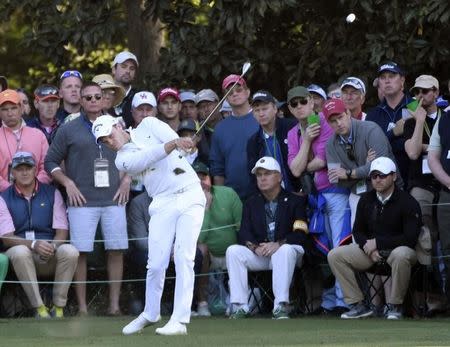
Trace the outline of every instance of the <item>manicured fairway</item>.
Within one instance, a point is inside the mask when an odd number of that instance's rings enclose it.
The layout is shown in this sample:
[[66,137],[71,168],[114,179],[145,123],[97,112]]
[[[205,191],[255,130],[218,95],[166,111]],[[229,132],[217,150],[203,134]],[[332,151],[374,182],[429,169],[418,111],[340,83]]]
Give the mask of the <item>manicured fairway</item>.
[[307,317],[281,321],[274,321],[268,318],[252,318],[240,320],[231,320],[223,318],[193,319],[188,328],[189,336],[163,337],[155,335],[153,326],[146,328],[142,334],[131,336],[121,336],[121,328],[129,321],[130,317],[111,318],[105,317],[89,317],[85,318],[68,318],[61,321],[37,321],[33,319],[0,320],[0,346],[16,347],[47,346],[87,346],[104,347],[124,346],[128,347],[139,346],[206,346],[210,347],[221,346],[294,346],[298,345],[311,346],[317,345],[324,346],[334,345],[343,346],[427,346],[450,345],[450,319],[388,321],[380,319],[372,319],[357,321],[344,321],[334,318]]

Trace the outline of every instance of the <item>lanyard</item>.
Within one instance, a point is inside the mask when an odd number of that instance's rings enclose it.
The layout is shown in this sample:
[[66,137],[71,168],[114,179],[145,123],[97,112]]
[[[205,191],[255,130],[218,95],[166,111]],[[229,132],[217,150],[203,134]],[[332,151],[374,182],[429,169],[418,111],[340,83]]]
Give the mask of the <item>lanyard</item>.
[[[20,134],[18,137],[13,131],[13,133],[16,138],[16,150],[14,153],[21,149],[21,142],[23,127],[20,130]],[[11,160],[12,162],[12,159],[13,155],[9,146],[9,143],[6,136],[5,128],[3,127],[2,126],[3,133],[5,140],[6,146],[7,144],[8,151],[10,155]]]
[[[82,116],[84,123],[92,137],[94,138],[94,141],[96,141],[94,134],[93,135],[91,128],[92,130],[92,124],[90,120],[85,117],[87,116],[83,115]],[[100,144],[96,143],[97,147],[98,146],[100,158],[101,160],[103,157],[103,150]]]
[[264,142],[265,140],[265,145],[267,150],[276,161],[277,159],[277,148],[278,142],[275,133],[274,134],[272,137],[272,143],[273,151],[272,153],[269,145],[267,141],[267,138],[270,138],[270,136],[263,132]]

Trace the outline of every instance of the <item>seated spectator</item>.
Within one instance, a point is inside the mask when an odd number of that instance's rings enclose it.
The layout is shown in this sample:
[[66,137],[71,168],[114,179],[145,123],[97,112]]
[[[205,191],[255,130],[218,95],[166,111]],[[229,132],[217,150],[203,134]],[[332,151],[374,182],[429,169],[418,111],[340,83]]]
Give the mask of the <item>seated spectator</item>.
[[34,92],[34,105],[37,111],[36,115],[27,122],[27,126],[41,130],[45,136],[49,144],[51,143],[61,122],[56,117],[60,102],[59,92],[57,87],[50,85],[45,85],[45,84],[38,87]]
[[190,91],[183,91],[180,93],[181,107],[180,116],[180,120],[189,119],[196,121],[198,120],[198,109],[195,102],[196,102],[196,96],[195,92],[188,90]]
[[376,263],[385,262],[392,268],[392,281],[391,294],[386,299],[388,306],[386,314],[386,319],[402,319],[402,306],[409,284],[411,268],[417,261],[415,248],[422,225],[420,206],[412,196],[396,187],[395,181],[398,177],[396,165],[389,157],[379,157],[371,163],[369,174],[374,190],[363,195],[358,204],[357,213],[353,231],[353,235],[356,243],[336,248],[330,251],[328,255],[328,261],[332,271],[341,285],[346,303],[352,308],[340,317],[344,319],[353,319],[371,316],[374,312],[364,301],[364,296],[355,277],[355,271],[365,271]]
[[276,116],[277,113],[276,100],[269,92],[261,90],[256,92],[252,98],[252,104],[253,113],[259,125],[259,129],[255,134],[251,136],[247,143],[248,172],[253,191],[257,192],[256,177],[250,173],[258,159],[264,156],[269,156],[275,158],[278,162],[280,166],[282,174],[282,186],[287,191],[298,191],[298,181],[292,174],[288,165],[288,150],[287,139],[288,133],[295,125],[295,120],[291,119],[283,119]]
[[41,183],[48,183],[51,181],[44,169],[44,159],[49,146],[45,135],[39,130],[26,126],[25,122],[22,118],[23,111],[18,92],[8,89],[0,93],[0,117],[2,121],[2,126],[0,131],[3,133],[0,137],[0,193],[10,186],[12,182],[11,167],[12,158],[17,151],[26,151],[32,153],[36,161],[37,173],[37,177]]
[[230,301],[234,309],[230,318],[236,319],[246,317],[249,312],[248,303],[248,271],[258,271],[272,269],[272,283],[274,296],[273,319],[288,319],[289,290],[295,268],[302,265],[304,254],[308,255],[311,248],[306,219],[306,202],[304,198],[284,190],[281,186],[282,179],[280,166],[273,157],[262,157],[257,162],[251,173],[256,174],[259,193],[250,197],[244,204],[242,220],[238,238],[240,244],[229,246],[226,252],[226,261],[229,275],[230,295]]
[[177,89],[168,87],[161,90],[158,95],[158,118],[162,121],[168,124],[174,131],[178,130],[180,124],[180,120],[181,102],[180,95]]
[[[36,318],[48,318],[52,316],[56,318],[64,318],[63,310],[67,301],[67,293],[76,268],[79,253],[72,245],[64,243],[68,237],[68,224],[65,205],[59,191],[52,186],[39,182],[36,177],[36,163],[31,153],[25,152],[17,152],[14,156],[12,162],[12,174],[14,178],[14,184],[1,194],[0,203],[0,234],[4,244],[7,249],[6,254],[10,259],[15,272],[32,306],[36,311]],[[41,297],[37,280],[38,276],[53,277],[55,282],[53,289],[53,306],[49,313]]]
[[[202,274],[207,274],[211,270],[226,270],[225,252],[229,246],[237,243],[237,237],[242,215],[242,203],[234,190],[228,187],[211,185],[211,179],[208,168],[203,162],[195,162],[193,167],[199,178],[207,200],[205,214],[198,242],[198,248],[202,251],[203,259]],[[197,281],[198,285],[198,305],[197,312],[199,316],[210,316],[207,299],[208,276],[200,276]]]

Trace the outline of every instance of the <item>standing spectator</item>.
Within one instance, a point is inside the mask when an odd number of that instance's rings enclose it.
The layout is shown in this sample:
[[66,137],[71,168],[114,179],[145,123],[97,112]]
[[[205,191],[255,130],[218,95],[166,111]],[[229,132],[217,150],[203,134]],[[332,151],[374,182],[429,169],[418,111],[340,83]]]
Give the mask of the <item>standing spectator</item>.
[[195,102],[196,98],[196,96],[195,92],[191,91],[182,91],[180,94],[181,107],[180,116],[180,120],[188,119],[189,118],[195,121],[199,120],[198,119],[198,110]]
[[242,203],[234,190],[228,187],[212,185],[208,167],[203,162],[195,162],[193,167],[200,180],[203,191],[206,197],[206,206],[204,218],[198,241],[198,247],[201,251],[203,256],[202,276],[198,277],[198,305],[197,312],[199,316],[209,316],[210,314],[208,307],[207,298],[208,273],[212,270],[226,270],[225,254],[228,247],[237,243],[237,237],[242,215]]
[[125,123],[126,128],[130,127],[132,123],[131,108],[132,99],[137,90],[133,88],[132,84],[136,78],[137,70],[139,65],[137,58],[133,53],[126,51],[122,51],[116,55],[112,64],[112,75],[116,85],[121,86],[125,92],[125,96],[120,104],[115,106],[113,116],[122,118]]
[[153,93],[146,91],[140,91],[135,94],[132,101],[132,106],[131,110],[133,122],[132,123],[132,127],[135,128],[139,125],[144,118],[149,117],[156,117],[157,105],[156,99]]
[[285,190],[290,192],[294,191],[298,191],[298,185],[288,166],[288,145],[287,143],[288,131],[295,126],[295,121],[291,119],[284,119],[276,117],[277,111],[276,102],[273,96],[269,92],[261,90],[256,92],[252,98],[252,103],[253,113],[259,125],[258,131],[249,139],[247,144],[248,172],[253,191],[257,192],[256,177],[250,173],[260,157],[269,156],[275,158],[278,162],[280,166],[282,175],[282,185]]
[[450,113],[446,112],[436,122],[433,129],[428,148],[428,163],[431,171],[440,184],[439,202],[437,206],[437,215],[439,235],[445,267],[447,281],[445,287],[447,299],[450,303],[450,273],[450,135]]
[[28,96],[26,92],[23,88],[18,88],[16,91],[18,92],[23,110],[22,118],[25,120],[29,120],[31,116],[31,107]]
[[[82,282],[86,281],[87,273],[87,254],[93,251],[93,244],[98,223],[101,222],[101,229],[107,256],[107,269],[109,282],[109,302],[108,313],[114,315],[120,315],[119,300],[123,268],[123,252],[128,246],[126,230],[125,204],[128,200],[131,179],[126,175],[120,178],[118,169],[113,165],[116,154],[106,146],[97,144],[91,130],[92,124],[102,113],[102,95],[100,86],[93,82],[86,82],[81,89],[81,101],[82,109],[81,116],[61,127],[51,145],[45,160],[46,169],[58,183],[65,187],[67,193],[68,211],[71,243],[80,251],[75,279]],[[87,314],[86,291],[86,283],[80,283],[75,286],[75,290],[80,314]],[[64,169],[60,166],[64,160]]]
[[250,311],[247,304],[248,298],[248,271],[258,271],[272,269],[272,284],[274,296],[274,305],[272,313],[274,319],[288,319],[289,290],[295,268],[302,265],[304,255],[309,253],[310,240],[306,220],[306,202],[304,198],[285,191],[281,186],[281,170],[277,161],[271,157],[263,157],[258,160],[252,171],[257,177],[257,181],[259,192],[251,197],[244,203],[242,219],[238,238],[240,244],[229,246],[226,252],[226,260],[229,277],[230,295],[230,301],[234,309],[230,318],[236,319],[246,317]]
[[180,119],[181,101],[179,93],[177,89],[168,87],[161,90],[158,95],[158,118],[169,125],[174,131],[178,130],[180,123]]
[[247,172],[248,159],[246,151],[248,139],[258,130],[258,124],[253,115],[249,102],[250,91],[244,78],[233,74],[228,76],[223,80],[222,89],[224,93],[236,82],[238,83],[228,96],[227,99],[232,109],[232,115],[221,121],[216,127],[212,139],[210,154],[210,172],[213,177],[213,183],[216,185],[225,185],[234,189],[243,201],[251,192],[249,176],[242,173]]
[[67,116],[71,114],[75,114],[80,112],[80,91],[83,80],[81,73],[75,70],[67,70],[61,74],[59,84],[59,95],[62,100],[62,104],[61,104],[56,116],[60,121],[64,121]]
[[57,130],[60,125],[61,121],[56,118],[56,115],[59,107],[60,101],[58,88],[54,86],[45,84],[38,87],[34,92],[35,99],[34,104],[38,114],[27,122],[27,126],[41,130],[45,136],[49,144],[50,144],[55,135]]
[[0,140],[0,193],[10,186],[12,182],[11,167],[12,158],[17,151],[26,151],[32,153],[36,162],[37,172],[37,177],[41,183],[50,183],[51,179],[45,171],[44,166],[44,159],[48,149],[48,143],[43,133],[39,130],[26,126],[25,122],[22,118],[23,111],[18,93],[13,90],[7,89],[0,93],[0,117],[2,121]]
[[378,73],[378,83],[383,93],[384,97],[383,101],[379,104],[367,114],[366,120],[372,121],[378,124],[388,138],[391,145],[397,163],[399,167],[399,172],[405,184],[408,184],[409,159],[406,153],[404,145],[405,141],[403,136],[405,119],[410,116],[406,106],[412,100],[410,96],[404,93],[405,73],[396,62],[388,62],[379,66]]
[[65,243],[68,237],[68,225],[66,213],[66,208],[61,195],[53,186],[41,183],[36,178],[36,164],[31,153],[25,152],[17,152],[14,156],[12,162],[12,172],[14,179],[14,184],[1,194],[0,201],[0,235],[4,244],[7,249],[6,254],[10,259],[17,276],[31,305],[36,311],[36,318],[49,318],[49,313],[41,297],[37,280],[38,275],[54,277],[55,283],[53,289],[53,306],[50,313],[54,318],[64,318],[63,310],[67,301],[67,293],[77,265],[78,251],[71,245]]
[[222,118],[226,118],[230,116],[232,113],[232,109],[228,101],[226,99],[222,104],[222,105],[219,111],[221,113],[222,117]]
[[359,120],[365,120],[367,114],[361,110],[364,103],[365,99],[366,90],[364,82],[360,79],[356,77],[349,77],[342,81],[341,88],[341,98],[343,101],[347,110],[350,112],[352,117]]
[[348,312],[341,314],[342,319],[353,319],[371,316],[375,312],[363,301],[364,297],[355,276],[355,271],[365,271],[376,263],[385,262],[391,267],[392,275],[392,292],[386,299],[388,306],[386,314],[387,319],[402,319],[402,305],[408,288],[412,266],[418,261],[415,248],[422,224],[420,208],[416,200],[407,193],[399,189],[395,184],[397,168],[394,162],[389,158],[385,157],[379,157],[370,164],[370,177],[374,190],[363,195],[358,205],[353,234],[356,243],[333,249],[328,255],[328,261],[331,269],[342,287],[345,299],[351,308]]
[[[381,128],[372,122],[360,121],[351,117],[350,112],[346,109],[342,100],[336,99],[330,99],[324,104],[323,113],[325,118],[335,133],[328,141],[326,147],[326,159],[328,163],[339,163],[339,168],[332,168],[328,169],[329,182],[337,182],[338,186],[351,189],[349,200],[351,212],[352,226],[356,215],[356,208],[361,194],[371,190],[371,186],[367,179],[370,167],[370,161],[378,157],[383,156],[394,159],[391,147]],[[400,176],[398,176],[395,182],[400,187],[404,186]]]
[[104,113],[114,114],[114,110],[113,108],[121,103],[125,96],[125,91],[123,87],[116,84],[115,83],[111,75],[106,74],[95,75],[92,81],[96,83],[101,87],[102,91],[102,98],[103,104],[102,109]]
[[324,90],[323,88],[316,84],[310,84],[307,88],[307,89],[311,95],[314,101],[314,112],[319,113],[322,111],[322,108],[324,104],[327,99],[327,95]]
[[0,92],[4,91],[4,90],[8,89],[8,82],[5,76],[0,76]]
[[[349,190],[330,183],[327,173],[326,148],[327,141],[333,136],[333,132],[322,114],[317,116],[313,114],[314,102],[306,87],[298,86],[289,90],[287,98],[290,111],[298,121],[298,125],[290,130],[288,134],[288,145],[289,149],[288,160],[290,169],[295,177],[299,177],[310,174],[314,174],[314,184],[317,194],[310,196],[317,200],[324,199],[324,216],[325,222],[322,230],[314,230],[317,234],[314,239],[319,250],[326,255],[332,249],[348,242],[351,238],[350,215],[348,211],[348,202]],[[327,311],[340,310],[346,306],[343,300],[343,295],[340,287],[338,283],[322,293],[322,308]]]
[[[198,92],[195,99],[197,107],[199,114],[199,122],[203,123],[211,112],[215,109],[219,101],[219,97],[217,95],[213,90],[209,89],[203,89]],[[217,108],[213,115],[211,115],[203,129],[202,135],[207,143],[208,157],[211,144],[212,138],[213,133],[216,126],[223,118],[218,108]]]
[[186,153],[185,157],[191,166],[195,161],[208,162],[208,156],[202,148],[205,148],[205,144],[201,134],[194,136],[197,130],[197,124],[193,119],[187,118],[182,121],[178,129],[177,134],[181,137],[187,137],[192,138],[194,146],[189,153]]

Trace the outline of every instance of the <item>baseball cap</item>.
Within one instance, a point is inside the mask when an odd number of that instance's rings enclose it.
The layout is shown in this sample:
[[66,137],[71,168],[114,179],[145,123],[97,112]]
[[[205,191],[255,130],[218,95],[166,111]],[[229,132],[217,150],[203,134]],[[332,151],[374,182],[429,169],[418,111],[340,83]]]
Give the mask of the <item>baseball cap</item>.
[[252,174],[255,174],[258,168],[262,168],[271,171],[277,171],[281,173],[280,165],[279,164],[277,160],[272,157],[268,156],[264,156],[257,161],[255,165],[251,171]]
[[398,74],[403,75],[404,75],[404,73],[403,71],[397,63],[390,61],[391,62],[387,62],[379,66],[378,71],[378,75],[379,75],[384,72],[387,71]]
[[113,117],[109,115],[102,115],[97,118],[94,122],[92,126],[92,132],[95,138],[97,143],[98,143],[98,139],[101,137],[110,135],[112,131],[112,129],[114,125],[119,123],[119,119]]
[[374,171],[378,171],[382,173],[383,174],[388,174],[394,172],[396,172],[396,166],[394,162],[390,158],[386,157],[379,157],[372,161],[372,162],[370,166],[370,170],[369,174],[373,172]]
[[12,159],[11,168],[13,169],[17,167],[22,164],[30,166],[35,166],[36,164],[32,154],[28,152],[16,152],[13,157]]
[[257,102],[271,103],[276,104],[276,100],[268,91],[260,90],[256,92],[255,92],[252,97],[252,102],[250,103],[254,104]]
[[177,131],[178,133],[182,131],[183,130],[187,130],[195,132],[197,131],[197,127],[195,121],[191,119],[184,119],[180,124]]
[[235,74],[231,74],[228,76],[223,80],[222,87],[223,90],[227,89],[228,87],[236,82],[240,85],[246,87],[246,83],[245,79]]
[[34,92],[34,95],[36,99],[42,101],[52,99],[60,99],[59,95],[59,91],[57,87],[52,85],[45,84],[36,88]]
[[310,94],[308,90],[308,89],[302,86],[297,86],[290,89],[287,94],[287,101],[288,103],[293,99],[298,97],[305,98],[311,95]]
[[104,90],[109,89],[114,91],[114,95],[113,106],[119,105],[125,97],[126,93],[123,87],[116,85],[111,75],[107,74],[99,74],[101,75],[97,75],[91,80],[94,82],[98,84],[102,90]]
[[229,103],[225,100],[222,104],[221,108],[220,108],[219,112],[232,112],[232,109]]
[[139,65],[138,62],[137,57],[132,53],[128,51],[122,51],[116,55],[112,64],[112,66],[115,66],[116,64],[120,64],[126,61],[127,60],[132,60],[136,63],[137,67]]
[[143,104],[147,104],[153,107],[156,107],[157,105],[156,99],[153,93],[146,91],[140,91],[135,94],[132,100],[132,107],[135,108]]
[[195,103],[195,93],[191,91],[184,91],[180,93],[180,99],[182,103],[186,101],[191,101]]
[[409,91],[413,92],[415,88],[433,89],[431,88],[439,89],[439,81],[434,77],[430,75],[420,75],[420,76],[416,78],[414,86]]
[[307,88],[307,89],[310,93],[314,93],[319,95],[326,100],[327,98],[326,92],[325,92],[323,88],[316,84],[310,84]]
[[365,94],[366,92],[366,88],[364,82],[360,79],[356,77],[349,77],[345,79],[344,79],[341,84],[340,89],[342,89],[346,86],[350,86],[362,92],[362,94]]
[[0,106],[7,102],[10,102],[14,104],[19,104],[20,102],[20,97],[18,93],[14,90],[10,89],[6,89],[0,93]]
[[204,90],[200,90],[195,96],[195,103],[198,104],[203,101],[211,101],[211,102],[215,101],[219,101],[219,97],[218,96],[213,90],[209,89],[202,89]]
[[327,121],[332,115],[340,114],[346,111],[346,108],[344,102],[340,99],[330,99],[325,102],[323,106],[322,111]]
[[6,90],[8,88],[8,84],[7,80],[5,76],[0,76],[0,82],[1,88],[2,90]]
[[158,102],[160,102],[164,100],[167,96],[172,96],[176,99],[181,102],[180,95],[177,89],[169,87],[161,90],[158,95]]
[[197,161],[192,164],[192,167],[196,173],[203,173],[208,175],[209,173],[209,169],[207,165],[200,161]]

